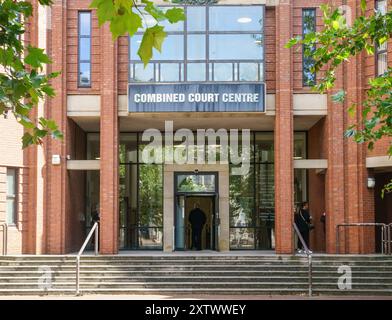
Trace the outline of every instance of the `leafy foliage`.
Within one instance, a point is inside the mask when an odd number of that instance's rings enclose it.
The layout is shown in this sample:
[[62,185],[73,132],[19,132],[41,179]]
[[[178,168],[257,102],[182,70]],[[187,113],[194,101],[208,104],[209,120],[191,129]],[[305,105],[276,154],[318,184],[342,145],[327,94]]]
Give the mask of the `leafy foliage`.
[[[57,76],[59,73],[44,74],[43,69],[45,64],[50,63],[50,59],[44,52],[44,50],[31,46],[24,47],[21,36],[25,33],[25,23],[32,14],[32,7],[30,3],[26,1],[1,0],[0,3],[0,64],[2,67],[0,73],[0,115],[6,117],[11,113],[15,116],[16,120],[25,127],[25,132],[22,138],[23,147],[33,144],[40,144],[45,136],[49,134],[55,138],[61,138],[62,134],[53,120],[42,118],[36,119],[32,119],[30,112],[36,104],[47,96],[54,97],[54,91],[50,84],[50,79]],[[51,4],[51,0],[39,0],[41,4],[47,5]]]
[[[337,9],[333,10],[324,4],[321,8],[323,15],[324,28],[322,31],[309,33],[303,39],[299,37],[291,39],[285,47],[289,48],[300,44],[308,48],[317,47],[313,51],[305,50],[304,55],[312,58],[314,62],[312,71],[317,72],[324,71],[324,78],[313,87],[316,90],[323,94],[333,88],[336,80],[336,69],[340,64],[363,52],[373,56],[375,46],[380,46],[388,41],[392,35],[392,10],[384,14],[377,12],[370,16],[365,16],[366,1],[361,0],[362,15],[355,19],[351,26],[347,23],[344,13]],[[349,127],[345,133],[345,137],[351,137],[358,143],[367,143],[369,148],[372,149],[376,141],[384,137],[392,137],[392,69],[390,68],[382,75],[369,81],[369,89],[361,106],[352,105],[347,109],[350,115],[355,117],[357,109],[362,111],[361,121]],[[332,96],[334,102],[342,103],[345,99],[345,93],[342,89]],[[386,187],[383,193],[392,191],[392,181]],[[386,152],[392,157],[392,143]]]
[[[176,23],[185,19],[184,11],[179,8],[171,8],[165,11],[155,6],[152,0],[141,0],[138,4],[136,0],[93,0],[90,7],[97,9],[98,22],[100,26],[107,22],[110,24],[110,28],[114,40],[127,33],[132,36],[140,29],[145,28],[141,44],[138,53],[145,66],[146,66],[152,57],[154,48],[160,52],[162,47],[162,44],[167,35],[163,27],[159,23],[166,20],[172,23]],[[155,21],[154,25],[150,27],[151,21]]]

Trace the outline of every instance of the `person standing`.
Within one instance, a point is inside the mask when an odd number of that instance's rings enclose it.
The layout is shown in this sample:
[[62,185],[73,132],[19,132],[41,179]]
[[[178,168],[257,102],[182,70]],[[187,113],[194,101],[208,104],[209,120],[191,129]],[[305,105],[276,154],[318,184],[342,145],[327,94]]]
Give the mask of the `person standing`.
[[192,231],[192,245],[191,249],[195,248],[198,250],[202,250],[202,243],[201,238],[202,232],[204,225],[206,222],[206,216],[204,212],[199,208],[199,204],[195,203],[194,207],[191,211],[189,215],[188,220],[191,225]]
[[[303,201],[295,216],[295,222],[304,241],[307,247],[309,248],[309,234],[312,227],[311,220],[311,216],[309,212],[309,205],[307,201],[304,202]],[[303,246],[301,241],[298,236],[298,245],[299,253],[303,252],[305,248]]]

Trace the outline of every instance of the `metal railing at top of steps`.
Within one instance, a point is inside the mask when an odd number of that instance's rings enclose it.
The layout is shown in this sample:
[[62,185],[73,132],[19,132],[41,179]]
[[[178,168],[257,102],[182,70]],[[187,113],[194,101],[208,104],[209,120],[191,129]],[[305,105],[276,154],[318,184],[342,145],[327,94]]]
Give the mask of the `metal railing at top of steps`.
[[392,243],[391,233],[392,223],[388,225],[384,223],[345,223],[341,224],[336,225],[336,253],[339,254],[340,250],[340,237],[339,228],[358,227],[381,227],[381,248],[382,254],[391,255],[392,246],[391,241]]
[[2,222],[4,223],[0,223],[0,225],[2,229],[3,236],[2,251],[2,255],[7,255],[8,239],[8,226],[6,222]]
[[308,259],[308,292],[309,296],[312,296],[312,252],[308,247],[301,234],[296,224],[297,223],[293,223],[293,226],[296,233],[303,247]]
[[95,222],[82,246],[76,257],[76,285],[75,292],[76,290],[76,295],[80,295],[80,258],[84,251],[93,234],[94,234],[95,231],[95,239],[94,249],[95,255],[98,255],[98,245],[99,223]]

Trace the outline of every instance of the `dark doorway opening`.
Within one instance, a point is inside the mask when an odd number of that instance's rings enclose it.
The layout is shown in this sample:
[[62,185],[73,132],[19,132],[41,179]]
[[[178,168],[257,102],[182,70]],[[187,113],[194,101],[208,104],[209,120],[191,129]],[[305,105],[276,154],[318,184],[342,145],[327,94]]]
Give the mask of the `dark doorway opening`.
[[[390,182],[392,178],[392,172],[387,172],[383,173],[375,173],[375,180],[376,182],[374,191],[375,203],[375,221],[378,223],[383,223],[388,224],[392,223],[392,193],[386,193],[383,199],[381,196],[382,190],[386,184]],[[376,252],[381,252],[381,228],[376,228]]]

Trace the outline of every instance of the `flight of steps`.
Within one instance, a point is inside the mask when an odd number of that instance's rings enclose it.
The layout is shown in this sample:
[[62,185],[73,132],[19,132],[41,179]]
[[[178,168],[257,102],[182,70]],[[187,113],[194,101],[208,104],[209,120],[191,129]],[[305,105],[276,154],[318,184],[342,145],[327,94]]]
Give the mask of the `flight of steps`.
[[[82,294],[159,294],[182,295],[186,294],[231,295],[276,295],[281,294],[308,295],[308,264],[306,256],[237,254],[233,253],[228,255],[213,254],[209,255],[149,255],[83,256],[81,260],[80,289]],[[392,295],[392,256],[368,256],[321,255],[313,257],[313,294],[318,295]],[[69,295],[75,294],[75,256],[49,256],[0,256],[0,295],[29,295],[46,294]],[[352,290],[339,290],[337,283],[340,276],[337,269],[343,265],[351,266],[352,273]]]

